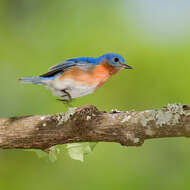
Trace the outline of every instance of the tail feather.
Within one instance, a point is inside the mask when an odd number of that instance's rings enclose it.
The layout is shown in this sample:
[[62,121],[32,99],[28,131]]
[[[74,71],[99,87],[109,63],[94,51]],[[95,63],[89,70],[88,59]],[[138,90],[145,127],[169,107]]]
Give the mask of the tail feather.
[[25,83],[38,84],[43,84],[42,80],[44,80],[40,77],[22,77],[24,78],[20,78],[19,81]]

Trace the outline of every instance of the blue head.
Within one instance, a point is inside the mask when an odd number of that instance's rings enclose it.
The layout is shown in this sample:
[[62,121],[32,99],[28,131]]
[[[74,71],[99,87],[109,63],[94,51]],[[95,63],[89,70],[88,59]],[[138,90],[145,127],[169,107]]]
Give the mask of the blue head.
[[108,53],[106,54],[105,54],[99,57],[100,61],[102,61],[104,59],[111,65],[118,68],[132,69],[132,67],[126,64],[124,58],[121,56],[117,54],[113,53]]

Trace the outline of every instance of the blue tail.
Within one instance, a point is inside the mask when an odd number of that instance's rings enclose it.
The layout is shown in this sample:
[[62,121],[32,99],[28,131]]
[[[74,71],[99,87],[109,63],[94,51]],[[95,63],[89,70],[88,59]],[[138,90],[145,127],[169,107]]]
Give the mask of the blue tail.
[[18,80],[24,83],[38,84],[43,84],[43,78],[39,77],[25,77],[21,78]]

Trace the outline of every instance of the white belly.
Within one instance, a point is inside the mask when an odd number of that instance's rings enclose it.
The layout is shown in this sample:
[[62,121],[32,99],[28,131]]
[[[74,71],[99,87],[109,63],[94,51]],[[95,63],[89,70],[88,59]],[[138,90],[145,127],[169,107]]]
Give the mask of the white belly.
[[[70,94],[71,98],[75,98],[89,94],[95,91],[97,85],[93,85],[93,86],[80,83],[81,82],[75,82],[74,80],[70,79],[66,79],[62,81],[58,80],[55,79],[47,84],[47,87],[50,88],[50,89],[54,95],[64,97],[62,96],[66,94],[62,91],[64,90],[68,93]],[[64,100],[69,98],[65,96]]]

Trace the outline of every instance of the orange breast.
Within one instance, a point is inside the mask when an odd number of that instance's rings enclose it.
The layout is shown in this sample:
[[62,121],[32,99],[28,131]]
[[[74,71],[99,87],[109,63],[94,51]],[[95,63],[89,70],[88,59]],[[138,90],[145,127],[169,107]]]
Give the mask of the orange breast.
[[99,81],[98,87],[97,85],[96,89],[97,89],[103,85],[106,81],[108,79],[113,75],[117,73],[120,69],[110,65],[111,64],[108,64],[106,60],[103,60],[103,62],[97,66],[96,67],[94,70],[94,74],[95,78],[101,79]]
[[104,62],[100,64],[91,69],[88,70],[84,70],[79,68],[71,68],[66,71],[60,76],[58,80],[62,80],[67,79],[69,78],[77,81],[81,83],[84,83],[90,85],[97,85],[97,89],[98,88],[105,83],[106,80],[111,76],[120,70],[121,69],[114,69],[116,68],[110,65],[105,61],[102,61]]

